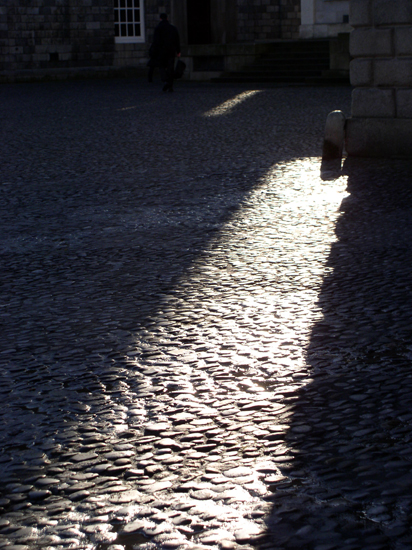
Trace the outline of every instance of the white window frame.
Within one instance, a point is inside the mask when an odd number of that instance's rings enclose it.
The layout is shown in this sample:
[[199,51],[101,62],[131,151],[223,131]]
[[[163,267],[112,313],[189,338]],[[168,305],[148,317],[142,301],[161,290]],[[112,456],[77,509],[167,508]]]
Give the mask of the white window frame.
[[[144,0],[132,0],[134,6],[132,9],[138,8],[140,11],[140,36],[115,36],[115,43],[143,43],[145,42],[144,7]],[[114,11],[119,8],[114,7]],[[126,5],[128,1],[126,0]]]

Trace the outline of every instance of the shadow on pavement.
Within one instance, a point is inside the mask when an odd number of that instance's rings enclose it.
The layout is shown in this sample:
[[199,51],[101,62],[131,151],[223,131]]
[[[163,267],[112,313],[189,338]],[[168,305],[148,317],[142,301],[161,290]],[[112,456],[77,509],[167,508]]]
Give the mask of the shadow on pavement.
[[150,327],[159,324],[157,315],[165,297],[173,292],[181,277],[274,163],[292,158],[319,154],[325,115],[341,101],[339,90],[312,90],[303,104],[301,90],[267,90],[240,104],[226,116],[209,118],[202,115],[245,90],[184,85],[172,98],[134,81],[111,81],[2,86],[2,150],[1,223],[2,287],[1,380],[2,417],[1,446],[2,485],[41,474],[55,459],[75,461],[77,452],[87,452],[94,433],[122,432],[125,421],[123,400],[127,398],[130,361],[156,357],[159,343],[145,338]]
[[286,439],[290,450],[289,460],[279,466],[288,479],[278,486],[271,498],[274,504],[270,528],[273,545],[284,548],[329,549],[410,548],[412,543],[410,520],[412,509],[412,369],[412,246],[412,211],[411,162],[348,159],[342,169],[348,176],[349,197],[344,199],[336,229],[337,241],[333,244],[327,266],[333,270],[324,280],[318,300],[324,317],[313,327],[306,363],[313,369],[313,381],[302,390],[297,398],[289,400],[293,419]]

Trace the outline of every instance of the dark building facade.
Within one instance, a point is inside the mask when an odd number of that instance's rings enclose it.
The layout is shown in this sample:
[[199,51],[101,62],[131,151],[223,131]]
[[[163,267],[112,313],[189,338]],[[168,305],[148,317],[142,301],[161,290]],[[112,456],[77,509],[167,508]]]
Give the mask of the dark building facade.
[[0,8],[0,76],[36,71],[57,75],[81,69],[116,69],[130,67],[143,68],[146,63],[148,49],[161,12],[169,12],[171,21],[178,27],[182,38],[183,54],[187,58],[189,76],[195,72],[193,63],[204,67],[206,71],[213,69],[213,62],[218,63],[216,70],[229,69],[253,58],[256,45],[275,40],[298,38],[300,21],[300,0],[7,0]]

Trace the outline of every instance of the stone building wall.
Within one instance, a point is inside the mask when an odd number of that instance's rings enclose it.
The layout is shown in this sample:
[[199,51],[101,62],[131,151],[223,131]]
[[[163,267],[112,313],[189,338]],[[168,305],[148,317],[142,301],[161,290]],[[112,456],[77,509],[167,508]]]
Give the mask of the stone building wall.
[[[114,35],[114,0],[6,0],[0,4],[0,78],[5,77],[5,73],[36,71],[58,75],[59,71],[92,68],[109,70],[115,68],[142,67],[146,65],[148,47],[152,41],[154,28],[158,24],[161,11],[177,15],[179,10],[184,12],[184,0],[144,0],[144,19],[145,37],[139,42],[118,43]],[[231,43],[237,43],[268,41],[281,38],[290,39],[298,37],[300,18],[300,0],[231,0],[224,4],[226,12],[221,18],[219,34]],[[183,39],[186,33],[184,16],[180,22],[180,30]],[[222,6],[221,0],[214,0],[213,6]]]
[[299,37],[300,15],[300,0],[238,0],[238,31],[237,36],[239,42],[267,41],[281,38],[286,39],[294,39]]
[[320,38],[335,37],[342,33],[348,33],[352,30],[349,24],[349,0],[301,0],[301,15],[300,38]]
[[145,0],[144,6],[145,18],[145,39],[144,43],[119,43],[115,44],[114,66],[118,67],[141,66],[145,66],[147,61],[148,49],[153,39],[154,30],[159,22],[159,16],[161,12],[171,13],[171,0]]
[[115,43],[114,32],[114,23],[113,0],[7,0],[6,4],[0,7],[0,71],[13,71],[100,67],[115,67],[145,65],[148,46],[152,40],[154,28],[159,23],[159,13],[165,11],[170,12],[170,0],[145,0],[145,43]]
[[109,1],[106,5],[98,0],[72,0],[65,2],[58,0],[31,0],[24,2],[17,0],[9,0],[0,9],[0,70],[16,70],[95,66],[112,65],[114,57],[113,20],[113,9]]
[[410,157],[412,148],[412,0],[351,0],[351,23],[354,28],[350,40],[350,52],[353,58],[350,68],[351,82],[355,88],[352,97],[352,117],[347,124],[347,152],[352,155],[395,157]]
[[282,0],[281,7],[281,39],[299,39],[299,29],[301,21],[301,13],[300,2],[295,0]]

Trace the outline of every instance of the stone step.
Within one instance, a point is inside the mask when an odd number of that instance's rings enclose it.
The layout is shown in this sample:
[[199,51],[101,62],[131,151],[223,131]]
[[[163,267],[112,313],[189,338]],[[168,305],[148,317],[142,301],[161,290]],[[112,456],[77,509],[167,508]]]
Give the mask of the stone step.
[[232,73],[225,73],[218,78],[230,77],[229,78],[272,78],[291,78],[302,79],[310,77],[320,77],[324,76],[322,71],[317,71],[308,70],[304,71],[240,71]]
[[316,55],[316,53],[310,52],[311,53],[305,52],[307,53],[298,54],[290,53],[286,54],[270,55],[263,56],[258,58],[270,62],[277,62],[285,60],[289,60],[310,61],[322,59],[323,60],[329,60],[329,54],[322,54]]
[[280,72],[284,73],[295,72],[303,72],[312,71],[318,72],[329,69],[329,63],[324,63],[319,62],[311,64],[292,64],[288,63],[280,64],[257,64],[248,68],[237,72]]
[[265,54],[264,55],[272,56],[294,54],[299,53],[303,55],[306,54],[310,55],[311,54],[328,54],[329,50],[329,44],[327,44],[325,48],[324,46],[318,48],[308,47],[301,47],[299,44],[299,47],[280,48],[272,49]]
[[335,85],[349,85],[349,81],[346,77],[326,76],[309,76],[305,77],[299,76],[291,76],[287,77],[281,76],[264,76],[257,78],[254,75],[223,75],[217,78],[210,79],[212,82],[221,83],[269,83],[289,85],[326,85],[330,86]]

